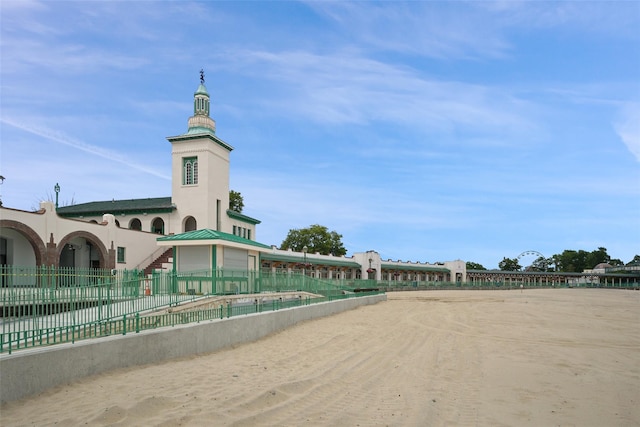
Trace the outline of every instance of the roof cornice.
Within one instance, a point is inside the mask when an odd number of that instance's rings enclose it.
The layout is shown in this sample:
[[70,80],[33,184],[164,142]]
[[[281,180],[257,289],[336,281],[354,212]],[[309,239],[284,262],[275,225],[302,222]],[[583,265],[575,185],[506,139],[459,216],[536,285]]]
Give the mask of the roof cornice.
[[186,134],[175,136],[167,137],[167,140],[171,142],[172,144],[206,138],[229,151],[233,151],[233,147],[227,143],[216,136],[209,133],[199,133],[195,134]]
[[261,221],[257,219],[250,217],[238,212],[228,209],[227,211],[227,215],[231,218],[237,219],[244,222],[256,225],[261,223]]

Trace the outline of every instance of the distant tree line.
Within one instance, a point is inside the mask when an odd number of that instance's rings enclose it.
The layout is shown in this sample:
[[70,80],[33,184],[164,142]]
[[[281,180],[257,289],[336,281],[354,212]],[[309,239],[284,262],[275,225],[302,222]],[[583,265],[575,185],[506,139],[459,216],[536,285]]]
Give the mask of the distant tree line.
[[[499,269],[503,271],[529,271],[550,272],[554,271],[563,272],[582,272],[587,269],[592,269],[600,263],[606,263],[614,267],[618,266],[622,267],[626,264],[619,259],[611,258],[604,247],[600,247],[592,252],[581,250],[564,250],[561,254],[557,254],[547,258],[543,257],[539,257],[529,266],[521,266],[519,258],[509,258],[505,257],[498,264]],[[486,270],[486,268],[480,264],[472,262],[466,262],[467,269],[472,270]],[[636,255],[629,263],[640,263],[640,255]]]

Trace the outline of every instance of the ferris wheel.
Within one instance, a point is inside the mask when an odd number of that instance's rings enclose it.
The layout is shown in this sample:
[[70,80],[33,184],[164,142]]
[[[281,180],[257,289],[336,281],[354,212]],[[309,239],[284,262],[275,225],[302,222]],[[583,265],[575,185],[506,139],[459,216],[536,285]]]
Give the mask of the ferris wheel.
[[[520,263],[520,261],[529,257],[534,257],[528,264],[528,265],[521,264],[525,270],[529,269],[532,265],[534,261],[540,258],[542,258],[546,260],[546,257],[541,253],[537,251],[533,250],[528,250],[523,252],[519,255],[517,257],[518,262]],[[546,266],[546,261],[545,263],[545,268]]]

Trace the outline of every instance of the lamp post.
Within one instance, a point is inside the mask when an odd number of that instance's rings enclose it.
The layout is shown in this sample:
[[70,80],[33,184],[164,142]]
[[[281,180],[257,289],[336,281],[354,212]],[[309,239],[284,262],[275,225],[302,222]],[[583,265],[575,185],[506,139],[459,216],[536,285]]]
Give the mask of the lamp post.
[[60,191],[60,187],[58,183],[56,183],[56,185],[54,187],[54,191],[56,194],[55,207],[57,211],[58,208],[58,196]]
[[304,261],[303,268],[303,274],[305,274],[307,263],[307,254],[308,248],[306,245],[302,248],[303,252]]

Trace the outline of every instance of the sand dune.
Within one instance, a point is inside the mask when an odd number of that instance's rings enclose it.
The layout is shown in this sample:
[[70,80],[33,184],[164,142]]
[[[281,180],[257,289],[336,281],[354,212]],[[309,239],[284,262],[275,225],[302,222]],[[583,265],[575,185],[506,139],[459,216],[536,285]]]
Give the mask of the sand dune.
[[187,426],[640,426],[640,291],[558,289],[554,290],[496,291],[442,291],[389,293],[389,301],[301,324],[256,342],[206,355],[145,367],[113,372],[47,391],[41,395],[3,405],[0,425]]

